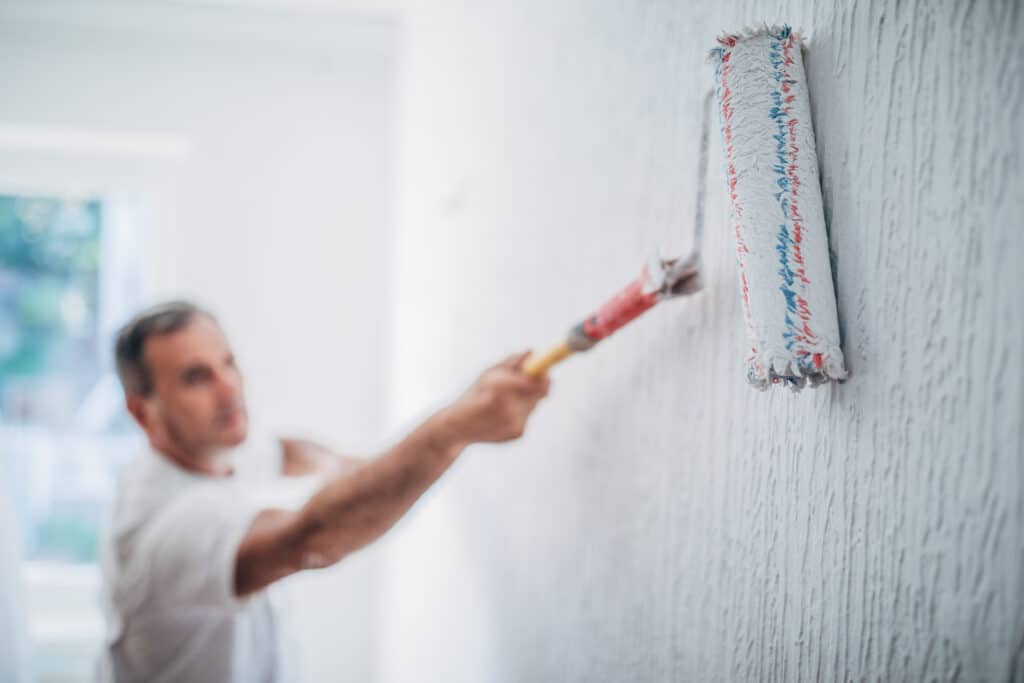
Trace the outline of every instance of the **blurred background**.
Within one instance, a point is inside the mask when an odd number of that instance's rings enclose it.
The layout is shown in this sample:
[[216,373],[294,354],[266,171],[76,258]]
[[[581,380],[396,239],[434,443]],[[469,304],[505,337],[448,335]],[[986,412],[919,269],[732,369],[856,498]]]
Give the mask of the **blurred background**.
[[732,3],[349,0],[0,0],[0,589],[0,680],[54,682],[88,681],[105,630],[98,600],[97,539],[118,469],[140,448],[140,435],[126,415],[111,361],[112,334],[139,307],[169,297],[193,298],[220,315],[246,371],[253,422],[261,432],[309,436],[351,453],[373,454],[506,353],[556,341],[566,327],[633,276],[651,252],[684,253],[689,246],[702,96],[713,80],[704,58],[718,33],[763,21],[792,23],[810,35],[806,59],[849,382],[799,394],[751,391],[741,376],[745,345],[717,134],[712,141],[704,294],[656,311],[593,352],[556,369],[554,390],[521,443],[470,451],[388,538],[331,569],[290,579],[299,645],[309,681],[1024,680],[1024,311],[1019,301],[1024,206],[1019,129],[1024,122],[1021,5],[1017,2],[849,2],[743,0]]
[[[21,585],[13,631],[24,636],[21,660],[29,681],[88,681],[104,629],[98,598],[97,538],[118,468],[140,448],[140,435],[125,412],[111,357],[113,333],[139,307],[167,297],[190,297],[216,310],[234,339],[248,376],[255,428],[264,432],[307,435],[358,453],[369,453],[386,438],[393,161],[398,22],[395,7],[385,3],[270,4],[217,2],[5,2],[0,3],[0,68],[8,87],[0,117],[0,436],[6,516],[4,547],[19,547]],[[320,669],[343,654],[350,680],[369,680],[373,615],[366,598],[372,591],[355,557],[330,609],[300,623],[313,655],[305,662],[312,680],[332,680]]]

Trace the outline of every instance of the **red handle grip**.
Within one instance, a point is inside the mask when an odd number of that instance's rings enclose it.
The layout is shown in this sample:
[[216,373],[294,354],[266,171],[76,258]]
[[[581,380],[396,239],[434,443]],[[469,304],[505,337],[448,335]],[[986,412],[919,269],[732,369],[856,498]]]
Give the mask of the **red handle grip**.
[[646,274],[642,274],[640,278],[631,282],[621,291],[604,304],[582,323],[583,332],[595,342],[603,339],[647,311],[657,303],[657,291],[644,293],[644,284],[646,280]]

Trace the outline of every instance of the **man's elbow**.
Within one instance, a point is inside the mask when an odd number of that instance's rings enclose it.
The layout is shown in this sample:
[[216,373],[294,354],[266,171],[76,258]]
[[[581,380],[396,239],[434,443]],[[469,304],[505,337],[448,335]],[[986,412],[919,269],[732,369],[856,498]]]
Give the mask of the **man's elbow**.
[[236,559],[234,588],[237,596],[242,597],[260,590],[274,582],[303,569],[305,549],[304,542],[305,533],[302,515],[294,512],[273,509],[263,511],[258,514],[239,547]]
[[298,515],[293,532],[293,548],[299,570],[322,569],[338,563],[357,548],[353,546],[352,540],[343,528],[339,528],[335,525],[326,523],[322,516],[307,508]]

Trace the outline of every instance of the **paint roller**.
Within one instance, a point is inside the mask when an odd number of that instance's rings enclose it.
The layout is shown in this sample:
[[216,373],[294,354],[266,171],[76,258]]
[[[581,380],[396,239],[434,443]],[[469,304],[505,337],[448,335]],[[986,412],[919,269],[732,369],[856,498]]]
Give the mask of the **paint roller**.
[[[796,389],[844,380],[847,375],[839,342],[838,325],[811,118],[799,36],[787,26],[723,35],[710,57],[715,66],[715,93],[726,159],[726,179],[730,206],[729,225],[736,238],[739,279],[749,345],[747,377],[752,386],[763,390],[776,383]],[[693,252],[686,259],[654,260],[626,288],[570,330],[566,339],[545,353],[530,355],[523,370],[531,376],[540,375],[575,352],[585,351],[660,302],[697,291],[700,286],[700,252],[708,141],[708,111],[712,95],[705,96],[698,171],[698,187]]]
[[750,352],[747,364],[747,380],[762,391],[775,383],[798,389],[848,377],[840,345],[836,302],[832,277],[807,86],[802,57],[802,40],[788,26],[764,28],[720,36],[709,57],[715,68],[715,89],[725,157],[731,228],[736,240],[738,273]]

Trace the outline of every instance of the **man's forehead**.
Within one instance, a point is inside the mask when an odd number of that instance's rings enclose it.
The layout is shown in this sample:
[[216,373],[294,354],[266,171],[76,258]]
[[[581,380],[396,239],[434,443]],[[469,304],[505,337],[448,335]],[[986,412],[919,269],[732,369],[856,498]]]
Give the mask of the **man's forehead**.
[[185,366],[200,362],[204,362],[231,350],[226,337],[218,324],[204,315],[198,315],[182,329],[170,333],[153,336],[146,341],[145,356],[151,368],[155,370],[159,366]]

